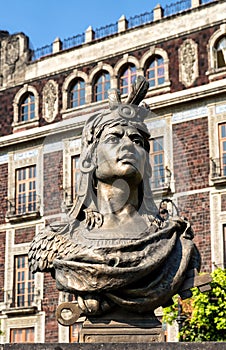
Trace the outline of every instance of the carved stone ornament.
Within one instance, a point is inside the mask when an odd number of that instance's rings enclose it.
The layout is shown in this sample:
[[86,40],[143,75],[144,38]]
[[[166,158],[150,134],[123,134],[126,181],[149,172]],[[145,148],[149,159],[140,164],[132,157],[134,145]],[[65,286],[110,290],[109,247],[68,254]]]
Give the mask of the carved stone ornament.
[[44,119],[48,122],[52,122],[55,118],[58,112],[58,87],[57,83],[53,80],[51,80],[47,82],[43,90],[43,115]]
[[17,38],[9,38],[11,39],[7,42],[6,49],[6,63],[9,65],[15,65],[16,61],[19,59],[19,38],[15,37]]
[[188,39],[184,41],[179,50],[179,78],[182,83],[187,87],[191,86],[194,82],[195,80],[198,76],[198,46],[192,39]]
[[[188,221],[179,216],[173,217],[166,215],[162,217],[153,200],[150,182],[151,175],[149,133],[144,119],[151,116],[149,109],[139,106],[148,89],[148,84],[143,77],[139,76],[133,86],[133,89],[125,104],[121,104],[119,92],[114,89],[110,90],[110,108],[92,116],[88,119],[83,131],[80,160],[81,172],[79,188],[75,202],[65,222],[53,223],[35,237],[29,251],[29,263],[32,271],[50,272],[56,281],[56,285],[59,290],[74,294],[77,304],[65,306],[75,315],[97,316],[117,310],[138,314],[152,314],[157,307],[167,305],[174,294],[184,292],[182,287],[188,271],[200,268],[200,256],[193,242],[193,232]],[[70,323],[62,320],[60,307],[58,321],[65,325]],[[73,316],[71,322],[75,322]]]

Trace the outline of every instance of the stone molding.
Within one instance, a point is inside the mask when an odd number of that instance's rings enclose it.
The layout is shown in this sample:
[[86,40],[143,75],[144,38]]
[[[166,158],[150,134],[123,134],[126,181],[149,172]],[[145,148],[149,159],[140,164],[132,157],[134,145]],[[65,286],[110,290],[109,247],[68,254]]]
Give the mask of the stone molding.
[[114,74],[114,72],[112,66],[108,64],[102,63],[104,62],[99,62],[93,69],[90,73],[88,79],[88,83],[92,84],[94,81],[96,76],[102,71],[107,71],[112,77]]

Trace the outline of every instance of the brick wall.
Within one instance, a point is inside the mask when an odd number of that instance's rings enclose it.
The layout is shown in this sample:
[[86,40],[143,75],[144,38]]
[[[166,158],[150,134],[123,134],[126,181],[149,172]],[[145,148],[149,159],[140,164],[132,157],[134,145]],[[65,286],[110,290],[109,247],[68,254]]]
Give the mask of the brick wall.
[[[209,187],[209,149],[208,126],[208,122],[207,117],[173,125],[173,141],[174,163],[174,170],[176,193],[199,190]],[[200,192],[189,194],[179,197],[178,204],[180,215],[187,217],[192,224],[195,235],[194,241],[196,244],[201,254],[202,262],[202,271],[211,271],[211,247],[210,224],[210,205],[209,192]]]
[[207,61],[208,54],[207,49],[208,51],[208,42],[210,38],[215,31],[219,29],[218,27],[213,27],[215,28],[210,28],[194,33],[183,36],[177,39],[172,40],[168,40],[168,41],[161,44],[161,48],[167,52],[168,52],[169,64],[169,73],[171,85],[171,92],[179,91],[187,88],[179,81],[179,49],[180,47],[186,39],[191,39],[198,44],[198,61],[199,75],[193,84],[193,86],[197,86],[209,83],[208,82],[208,78],[206,74],[208,70],[208,59]]
[[44,310],[46,314],[45,321],[45,342],[57,342],[58,340],[58,323],[56,319],[56,309],[58,305],[58,300],[59,294],[56,288],[56,284],[54,279],[53,279],[49,273],[44,273],[44,282],[43,299],[42,306],[43,312]]
[[0,94],[0,117],[1,115],[0,122],[0,136],[2,136],[7,135],[12,133],[13,112],[13,99],[15,95],[16,91],[15,89],[11,89],[4,91],[4,93]]
[[4,223],[5,221],[5,217],[7,210],[7,200],[6,200],[8,189],[8,165],[7,163],[5,164],[1,164],[0,167],[0,224]]
[[207,272],[211,272],[212,267],[211,256],[211,246],[210,223],[210,209],[209,192],[205,192],[201,193],[198,193],[181,197],[178,200],[178,207],[180,211],[180,215],[186,217],[192,225],[193,230],[195,235],[194,242],[199,250],[201,255],[202,262],[201,271]]
[[35,226],[31,226],[33,227],[28,227],[20,229],[16,229],[15,232],[15,237],[14,244],[19,244],[24,243],[31,242],[35,235]]
[[63,157],[62,151],[53,152],[44,155],[44,211],[45,215],[57,214],[57,213],[61,212],[61,205],[63,197],[63,192],[62,188],[63,182],[63,171],[62,167]]
[[174,172],[176,188],[176,193],[180,192],[205,188],[209,186],[209,147],[208,124],[207,117],[173,125],[173,143],[174,165]]

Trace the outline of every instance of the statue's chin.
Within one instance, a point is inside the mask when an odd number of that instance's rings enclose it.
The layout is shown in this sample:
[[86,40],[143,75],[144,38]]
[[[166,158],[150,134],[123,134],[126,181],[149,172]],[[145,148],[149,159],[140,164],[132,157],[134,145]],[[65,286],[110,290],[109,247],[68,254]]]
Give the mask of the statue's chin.
[[109,183],[113,181],[115,181],[115,179],[123,179],[126,181],[132,179],[134,184],[138,185],[142,180],[142,176],[141,174],[135,166],[129,163],[122,163],[124,164],[120,165],[120,169],[119,171],[115,171],[114,174],[106,172],[102,172],[100,173],[97,169],[96,172],[96,176],[97,180],[98,180]]

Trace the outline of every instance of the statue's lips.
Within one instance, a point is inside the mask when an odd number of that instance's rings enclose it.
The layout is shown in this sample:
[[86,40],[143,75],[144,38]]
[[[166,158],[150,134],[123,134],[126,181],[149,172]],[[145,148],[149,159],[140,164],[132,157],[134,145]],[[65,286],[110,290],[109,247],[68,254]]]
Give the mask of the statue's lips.
[[119,161],[124,164],[128,163],[134,165],[137,161],[136,156],[135,158],[134,154],[130,153],[125,153],[127,154],[121,155],[118,157],[118,161]]

